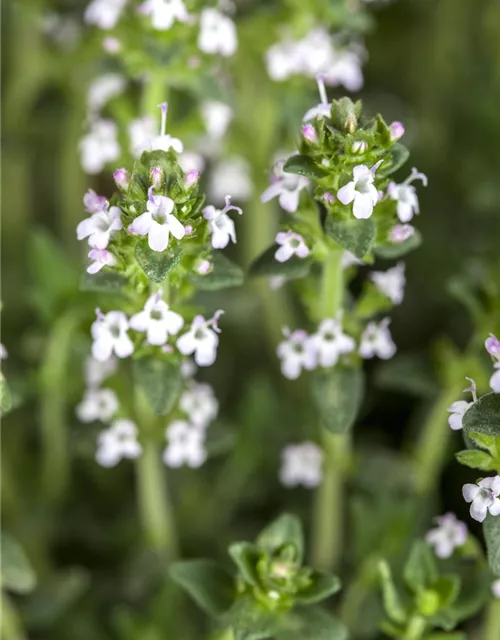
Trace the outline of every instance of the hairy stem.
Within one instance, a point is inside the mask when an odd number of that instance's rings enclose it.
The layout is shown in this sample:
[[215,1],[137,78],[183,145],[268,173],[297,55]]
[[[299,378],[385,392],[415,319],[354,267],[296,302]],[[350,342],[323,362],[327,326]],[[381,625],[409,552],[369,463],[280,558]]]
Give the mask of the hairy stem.
[[[344,476],[350,447],[349,436],[342,434],[332,434],[321,426],[321,432],[324,456],[323,465],[323,481],[316,493],[313,518],[313,531],[312,562],[315,567],[326,569],[332,569],[338,563],[342,548],[343,528],[343,506]],[[331,251],[324,264],[321,288],[320,311],[322,318],[332,318],[338,316],[342,309],[344,284],[341,263],[342,251],[339,247]]]

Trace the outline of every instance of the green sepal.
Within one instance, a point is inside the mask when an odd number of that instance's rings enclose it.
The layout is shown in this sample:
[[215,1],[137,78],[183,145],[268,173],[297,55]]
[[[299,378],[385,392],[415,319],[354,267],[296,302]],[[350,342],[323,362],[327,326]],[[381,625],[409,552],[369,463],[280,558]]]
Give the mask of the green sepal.
[[249,273],[251,277],[266,276],[281,276],[290,279],[303,277],[307,275],[311,266],[311,261],[307,259],[302,259],[295,256],[284,262],[278,262],[274,257],[279,245],[274,245],[266,250],[255,259],[250,266]]
[[372,218],[366,219],[357,219],[353,217],[346,219],[336,216],[338,215],[328,214],[325,225],[325,232],[347,250],[354,254],[359,259],[363,259],[372,247],[376,236],[376,226],[375,222]]
[[151,250],[146,239],[142,239],[137,242],[135,249],[135,256],[138,263],[151,282],[158,283],[163,282],[171,271],[179,264],[182,254],[182,250],[180,244],[169,248],[162,252],[158,252]]
[[269,553],[273,553],[284,545],[291,544],[294,546],[296,553],[295,563],[300,565],[303,557],[304,542],[302,526],[299,519],[294,515],[285,513],[278,517],[263,529],[257,537],[256,544]]
[[259,575],[257,569],[257,565],[263,554],[259,547],[251,543],[245,542],[239,542],[231,544],[228,550],[229,554],[237,566],[242,577],[245,582],[253,586],[258,586],[259,582]]
[[9,535],[2,533],[0,537],[1,561],[1,582],[2,588],[18,594],[26,594],[31,592],[36,586],[36,577],[33,569],[21,546]]
[[118,293],[122,293],[127,281],[125,277],[113,270],[105,268],[94,274],[89,274],[86,272],[81,276],[80,283],[80,290],[88,292],[98,292],[114,294]]
[[182,385],[182,379],[179,364],[160,358],[151,356],[147,356],[133,361],[133,366],[134,378],[136,382],[143,390],[154,413],[158,415],[166,415],[172,410],[180,394]]
[[283,167],[284,172],[290,173],[320,180],[326,177],[327,172],[316,165],[316,164],[309,156],[299,155],[294,155],[287,159]]
[[312,376],[312,398],[327,429],[334,433],[347,433],[351,428],[357,416],[363,397],[364,380],[362,370],[358,368],[350,368],[337,365],[334,369],[327,371],[315,371]]
[[210,291],[218,290],[233,287],[237,287],[242,285],[244,280],[244,272],[239,266],[228,259],[220,252],[215,252],[211,259],[213,266],[212,270],[207,275],[191,274],[191,280],[199,290]]
[[396,259],[402,257],[420,246],[422,242],[422,237],[419,231],[415,230],[413,234],[406,240],[400,243],[394,243],[379,245],[377,245],[374,249],[375,254],[380,257],[386,259]]
[[341,580],[336,576],[328,572],[313,570],[309,577],[311,582],[309,586],[297,593],[295,600],[298,605],[309,605],[318,603],[336,593],[341,589]]
[[500,394],[490,393],[483,396],[473,403],[465,413],[463,419],[463,427],[466,433],[476,433],[494,437],[500,439]]

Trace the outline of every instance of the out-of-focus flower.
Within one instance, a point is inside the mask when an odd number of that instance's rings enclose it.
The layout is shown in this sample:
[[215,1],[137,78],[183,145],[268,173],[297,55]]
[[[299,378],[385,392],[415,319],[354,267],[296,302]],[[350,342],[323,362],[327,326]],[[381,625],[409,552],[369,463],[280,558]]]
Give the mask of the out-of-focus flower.
[[238,156],[230,156],[230,157],[222,159],[215,164],[211,172],[210,177],[209,190],[210,198],[217,203],[223,202],[226,194],[230,192],[235,199],[242,200],[246,200],[252,195],[254,188],[251,176],[251,169],[249,164],[245,159]]
[[144,306],[144,310],[136,314],[130,318],[130,328],[142,332],[146,333],[148,343],[157,346],[163,346],[167,341],[169,335],[176,335],[184,325],[184,321],[181,315],[170,310],[168,304],[162,300],[160,293],[155,293],[149,297]]
[[429,183],[425,174],[418,172],[416,168],[413,168],[409,177],[403,183],[399,184],[392,182],[388,184],[387,192],[390,198],[397,201],[397,214],[402,223],[406,223],[410,221],[414,215],[419,213],[419,204],[415,187],[410,183],[419,178],[425,187]]
[[308,488],[313,488],[318,486],[322,480],[322,471],[323,453],[320,447],[312,442],[303,442],[303,443],[292,445],[287,445],[282,452],[282,462],[280,472],[280,480],[283,485],[287,487],[291,487],[301,485]]
[[179,405],[180,409],[188,416],[190,423],[201,428],[205,428],[210,422],[216,418],[219,406],[212,387],[208,384],[198,383],[193,381],[189,386],[187,390],[183,392],[180,398]]
[[112,233],[122,229],[121,214],[121,208],[113,206],[107,211],[99,211],[93,214],[79,223],[76,230],[78,240],[88,238],[88,244],[93,248],[101,250],[106,249],[111,238]]
[[384,272],[377,271],[370,274],[370,278],[381,292],[383,294],[389,298],[393,304],[397,305],[403,301],[405,284],[406,280],[405,275],[405,266],[402,262],[394,267]]
[[113,390],[105,388],[101,389],[90,388],[86,390],[82,401],[76,408],[76,415],[81,422],[88,423],[95,421],[109,422],[119,407],[118,398]]
[[198,47],[203,53],[210,54],[219,54],[225,57],[230,57],[236,52],[238,45],[236,27],[233,20],[214,8],[205,8],[201,10],[200,21],[200,29],[198,39]]
[[98,448],[96,454],[96,460],[101,466],[108,467],[113,467],[123,458],[130,459],[134,459],[138,457],[142,454],[142,447],[137,439],[138,430],[134,422],[122,419],[114,421],[110,427],[99,434],[98,439]]
[[314,369],[317,365],[317,357],[315,345],[310,336],[303,330],[298,330],[291,332],[287,327],[283,331],[286,339],[277,346],[277,354],[281,361],[281,370],[284,376],[291,380],[297,379],[300,375],[303,369],[308,370]]
[[180,22],[187,22],[189,19],[189,15],[183,0],[147,0],[139,6],[139,11],[145,15],[150,16],[153,28],[163,31],[169,30],[173,25],[176,20]]
[[447,513],[447,514],[434,518],[438,526],[430,530],[425,537],[426,542],[434,548],[437,557],[442,558],[447,558],[451,557],[455,549],[460,547],[466,542],[468,533],[465,523],[459,521],[453,513]]
[[84,15],[84,21],[88,24],[92,24],[106,30],[114,28],[116,25],[127,2],[127,0],[92,0],[85,10]]
[[89,174],[98,174],[103,170],[106,164],[116,161],[119,158],[121,150],[117,138],[117,127],[113,121],[101,119],[92,121],[90,131],[79,141],[80,156],[81,164],[84,171]]
[[194,360],[198,366],[210,366],[214,363],[216,358],[219,339],[217,335],[220,331],[217,323],[222,311],[218,311],[211,319],[207,320],[202,316],[196,316],[193,321],[189,331],[181,336],[177,341],[177,347],[183,355],[190,355],[194,354]]
[[163,453],[163,460],[167,466],[177,468],[186,465],[192,468],[198,468],[205,462],[207,455],[205,445],[205,431],[185,421],[179,420],[175,420],[166,429],[166,436],[168,444]]
[[236,235],[234,223],[232,219],[226,214],[231,210],[241,215],[243,212],[241,208],[231,205],[231,196],[227,195],[225,198],[225,207],[221,210],[217,209],[212,205],[205,207],[203,211],[204,218],[208,221],[212,247],[219,249],[225,248],[229,243],[230,239],[234,243],[236,243]]
[[134,350],[134,346],[128,335],[129,324],[126,315],[120,311],[113,311],[103,314],[98,309],[96,321],[92,324],[91,331],[94,342],[92,346],[92,356],[100,362],[107,361],[114,353],[120,358],[125,358],[131,355]]
[[340,320],[331,318],[322,321],[316,333],[310,336],[316,352],[318,364],[323,367],[331,367],[335,365],[341,355],[349,353],[355,350],[356,346],[354,339],[343,332]]
[[382,359],[391,359],[396,352],[396,346],[393,341],[389,330],[390,318],[385,318],[378,323],[372,322],[368,323],[361,337],[359,349],[359,353],[362,358],[369,359],[376,356]]
[[123,93],[126,86],[126,80],[122,75],[115,73],[108,73],[95,78],[88,89],[87,98],[87,105],[90,113],[94,114],[98,112],[113,98]]
[[275,251],[275,259],[279,262],[285,262],[295,255],[300,258],[306,258],[310,252],[304,241],[303,237],[299,234],[292,231],[281,231],[276,235],[275,240],[280,247]]

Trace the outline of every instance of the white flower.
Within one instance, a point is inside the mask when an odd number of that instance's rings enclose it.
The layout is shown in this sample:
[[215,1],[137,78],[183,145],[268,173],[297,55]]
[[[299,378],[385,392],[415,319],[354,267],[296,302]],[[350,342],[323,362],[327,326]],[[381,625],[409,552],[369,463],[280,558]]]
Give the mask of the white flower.
[[105,249],[92,249],[88,254],[89,259],[93,260],[92,264],[87,267],[87,272],[90,274],[94,274],[100,271],[103,267],[108,266],[112,267],[116,265],[117,263],[115,256],[110,252]]
[[278,196],[280,206],[287,212],[292,213],[296,211],[298,207],[301,190],[307,187],[309,183],[308,178],[294,174],[287,173],[282,170],[286,160],[281,160],[274,165],[271,180],[271,185],[261,194],[261,201],[265,203]]
[[85,207],[86,212],[93,214],[102,211],[107,211],[109,204],[106,198],[102,196],[97,195],[95,191],[91,189],[89,189],[83,198],[83,202]]
[[343,332],[340,321],[332,318],[323,320],[320,325],[317,332],[310,337],[316,350],[319,365],[323,367],[331,367],[335,365],[339,359],[340,355],[349,353],[355,350],[356,346],[354,339]]
[[382,294],[388,297],[394,305],[400,304],[403,300],[405,283],[405,266],[402,262],[394,267],[384,272],[377,271],[370,273],[370,278],[375,284]]
[[391,230],[388,237],[389,240],[394,243],[403,243],[415,234],[415,229],[412,225],[408,224],[396,224]]
[[126,315],[120,311],[113,311],[103,314],[98,310],[97,313],[97,320],[92,324],[91,333],[94,341],[92,347],[92,356],[100,362],[107,361],[114,352],[119,358],[125,358],[131,355],[134,350],[133,344],[127,333],[129,326]]
[[211,319],[207,320],[202,316],[196,316],[193,321],[190,329],[177,340],[177,347],[183,355],[189,355],[194,354],[194,360],[198,366],[211,366],[215,361],[217,353],[217,348],[219,340],[218,336],[219,330],[217,324],[218,319],[223,312],[219,310]]
[[84,19],[87,24],[93,24],[102,29],[111,29],[115,27],[119,19],[127,0],[92,0],[84,12]]
[[356,165],[353,170],[353,180],[345,185],[337,193],[337,198],[342,204],[347,205],[353,202],[353,214],[356,218],[361,219],[369,218],[372,215],[373,209],[379,198],[378,192],[374,184],[374,171],[376,166],[371,169],[364,165]]
[[88,237],[88,244],[93,248],[102,250],[107,248],[112,232],[117,231],[122,229],[121,214],[121,208],[113,206],[107,211],[99,211],[79,223],[76,230],[77,234],[77,239],[81,240]]
[[178,161],[184,173],[188,173],[192,171],[196,171],[200,173],[204,170],[205,166],[205,161],[202,155],[195,152],[188,152],[184,152],[179,156]]
[[85,391],[83,400],[76,408],[76,415],[81,422],[88,423],[96,421],[108,422],[113,416],[119,408],[119,404],[118,399],[114,391],[106,388],[102,389],[91,389]]
[[283,232],[278,232],[275,238],[275,242],[281,246],[275,251],[275,259],[279,262],[285,262],[295,255],[300,258],[306,258],[310,252],[304,241],[303,237],[299,234],[292,231]]
[[396,346],[393,341],[389,330],[390,318],[385,318],[378,324],[374,322],[370,322],[366,327],[361,337],[359,349],[359,353],[362,358],[368,359],[377,356],[382,359],[391,359],[396,352]]
[[218,101],[212,100],[207,100],[202,103],[201,110],[203,121],[208,134],[213,140],[220,140],[225,134],[233,116],[233,111],[230,106]]
[[126,80],[122,75],[114,73],[109,73],[100,76],[94,79],[88,90],[87,97],[87,105],[90,112],[94,113],[100,111],[110,99],[119,95],[124,91],[126,84]]
[[307,122],[315,118],[329,118],[331,114],[331,105],[328,101],[324,80],[322,76],[317,76],[317,84],[321,102],[307,111],[303,118],[303,122]]
[[496,393],[500,393],[500,342],[495,335],[491,334],[486,340],[485,343],[485,347],[488,353],[492,358],[494,362],[494,367],[496,370],[491,377],[489,383],[491,389]]
[[226,212],[233,210],[241,216],[243,212],[241,208],[231,205],[231,196],[225,195],[225,206],[222,210],[216,209],[212,204],[203,209],[203,216],[208,221],[208,225],[211,236],[211,243],[213,248],[220,249],[225,248],[228,244],[230,240],[236,244],[236,235],[234,223]]
[[491,586],[491,590],[494,597],[496,598],[500,598],[500,579],[496,579],[498,580],[494,580]]
[[268,74],[271,79],[275,81],[282,81],[297,73],[300,73],[302,67],[301,62],[297,55],[297,47],[295,42],[291,41],[285,41],[273,45],[267,52],[265,57]]
[[472,403],[461,400],[455,402],[446,410],[452,414],[448,418],[448,422],[451,429],[455,430],[459,430],[463,428],[463,424],[462,423],[464,414],[471,405]]
[[330,69],[323,74],[325,81],[328,85],[335,86],[342,85],[349,91],[354,92],[359,91],[363,85],[363,76],[361,68],[361,51],[358,47],[347,50],[335,50]]
[[498,516],[500,513],[500,500],[498,497],[500,494],[500,476],[487,477],[481,480],[476,484],[465,484],[462,490],[463,496],[466,502],[471,503],[470,510],[471,517],[479,522],[484,522],[488,512],[493,516]]
[[138,429],[133,421],[122,419],[114,421],[110,427],[99,434],[98,439],[98,448],[96,454],[96,460],[101,466],[108,467],[113,467],[123,458],[134,459],[138,457],[142,454],[142,447],[137,440]]
[[182,239],[185,234],[185,229],[181,222],[171,213],[174,208],[174,204],[173,200],[165,196],[154,196],[152,186],[149,190],[149,195],[147,205],[147,211],[135,218],[129,228],[132,233],[136,233],[142,236],[148,235],[148,245],[153,251],[160,252],[164,251],[168,246],[170,233],[178,240]]
[[156,120],[153,116],[144,116],[131,121],[128,126],[128,133],[130,141],[130,151],[135,157],[139,157],[143,151],[147,148],[150,143],[150,140],[155,137],[157,129]]
[[168,444],[163,454],[163,460],[167,466],[177,468],[185,464],[192,468],[198,468],[205,462],[207,455],[205,447],[205,431],[185,421],[179,420],[175,420],[166,429],[166,436]]
[[116,161],[119,158],[121,150],[117,138],[117,127],[113,121],[100,119],[92,122],[90,130],[79,142],[80,155],[80,159],[83,170],[89,174],[98,174],[103,170],[106,164]]
[[193,425],[205,428],[217,415],[219,406],[212,387],[208,384],[198,383],[193,381],[180,397],[179,406],[182,411],[187,414],[189,420]]
[[213,54],[220,53],[223,57],[228,57],[233,55],[237,49],[238,44],[236,28],[234,22],[216,9],[212,8],[206,8],[201,11],[200,22],[200,30],[198,38],[198,48],[203,52],[207,54]]
[[175,21],[184,22],[188,21],[189,15],[183,1],[181,0],[146,0],[139,8],[140,12],[151,17],[151,20],[153,28],[163,31],[169,30],[173,25]]
[[434,548],[436,556],[440,558],[447,558],[451,557],[455,549],[460,547],[466,542],[468,533],[465,523],[459,521],[453,513],[447,513],[434,519],[438,526],[427,533],[425,537],[426,542]]
[[245,159],[238,156],[230,156],[228,158],[218,161],[212,169],[210,176],[209,191],[211,199],[218,203],[223,201],[229,190],[234,198],[240,200],[247,200],[252,194],[254,190],[254,186],[251,176],[251,169],[249,164]]
[[176,153],[182,153],[184,149],[182,141],[166,133],[166,127],[168,104],[165,102],[158,105],[161,110],[161,118],[160,135],[155,135],[154,119],[147,117],[141,118],[133,122],[129,127],[129,136],[131,140],[131,146],[136,156],[140,156],[143,151],[151,151],[158,150],[167,151],[172,148]]
[[302,369],[311,370],[317,366],[317,362],[316,349],[310,336],[304,330],[297,330],[291,333],[287,327],[283,330],[286,340],[280,343],[277,348],[277,355],[281,361],[281,370],[283,374],[287,379],[294,380],[300,376]]
[[318,487],[322,480],[322,471],[323,453],[320,447],[312,442],[304,442],[300,444],[286,446],[282,452],[282,463],[280,471],[280,480],[283,485],[290,487],[302,485],[308,488]]
[[116,371],[117,367],[117,362],[116,358],[112,357],[105,361],[101,362],[96,360],[90,356],[85,360],[84,369],[84,379],[87,387],[98,388],[102,382]]
[[406,223],[410,221],[414,215],[419,213],[419,204],[415,187],[410,183],[419,178],[426,187],[428,183],[426,175],[418,172],[416,168],[412,168],[411,174],[403,183],[399,184],[392,182],[388,184],[387,192],[390,198],[397,201],[397,214],[402,223]]
[[147,334],[147,340],[149,344],[157,346],[164,345],[167,341],[169,335],[174,335],[178,333],[182,327],[184,323],[182,316],[170,310],[168,304],[162,300],[160,293],[155,293],[148,298],[144,306],[144,310],[136,314],[130,318],[130,328]]

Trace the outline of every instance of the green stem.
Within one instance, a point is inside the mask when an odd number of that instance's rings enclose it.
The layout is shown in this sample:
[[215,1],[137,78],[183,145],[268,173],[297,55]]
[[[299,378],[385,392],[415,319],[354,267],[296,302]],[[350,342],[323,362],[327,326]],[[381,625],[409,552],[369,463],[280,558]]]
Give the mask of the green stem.
[[228,627],[230,628],[227,628],[217,632],[210,637],[210,640],[234,640],[234,634],[232,630],[232,628]]
[[491,600],[486,613],[486,619],[484,635],[484,640],[498,640],[500,637],[500,599],[495,598]]
[[418,615],[414,615],[409,621],[403,640],[421,640],[425,632],[426,628],[426,623],[425,619]]
[[27,636],[26,636],[22,627],[21,619],[12,602],[5,592],[2,592],[1,597],[1,609],[2,613],[0,623],[0,635],[3,640],[26,640]]
[[[332,569],[338,563],[342,548],[343,528],[343,503],[344,479],[347,461],[349,457],[350,443],[348,435],[340,434],[333,434],[322,427],[321,432],[324,456],[323,465],[323,481],[316,493],[313,518],[313,533],[312,562],[313,566],[324,569]],[[337,317],[342,308],[344,282],[341,264],[342,252],[340,248],[331,250],[324,264],[321,288],[320,311],[322,319]]]

